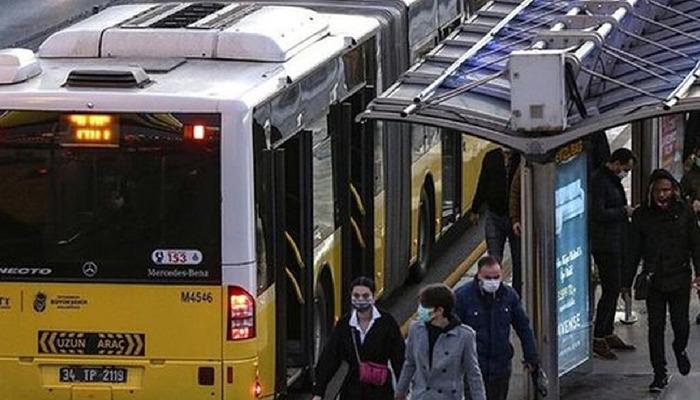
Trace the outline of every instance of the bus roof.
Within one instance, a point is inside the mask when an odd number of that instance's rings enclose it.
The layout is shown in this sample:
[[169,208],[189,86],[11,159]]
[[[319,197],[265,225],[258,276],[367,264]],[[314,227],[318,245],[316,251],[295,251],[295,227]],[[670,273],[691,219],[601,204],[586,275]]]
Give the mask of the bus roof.
[[[37,57],[43,73],[23,82],[0,86],[0,109],[60,109],[66,104],[56,104],[57,95],[63,99],[76,99],[94,96],[112,99],[110,107],[125,110],[134,105],[134,93],[147,98],[159,97],[197,100],[200,104],[192,106],[191,111],[225,100],[239,100],[254,106],[371,35],[379,29],[379,22],[370,17],[316,12],[300,7],[272,7],[253,4],[230,4],[209,13],[202,12],[199,19],[176,18],[177,10],[188,10],[195,3],[173,3],[164,5],[134,5],[113,7],[53,35],[43,43]],[[115,88],[90,87],[89,78],[97,71],[127,73],[141,68],[149,79],[149,84]],[[78,88],[66,83],[71,73],[88,80]],[[186,23],[183,28],[172,25]],[[202,54],[192,54],[196,48]],[[281,18],[281,13],[290,18]]]

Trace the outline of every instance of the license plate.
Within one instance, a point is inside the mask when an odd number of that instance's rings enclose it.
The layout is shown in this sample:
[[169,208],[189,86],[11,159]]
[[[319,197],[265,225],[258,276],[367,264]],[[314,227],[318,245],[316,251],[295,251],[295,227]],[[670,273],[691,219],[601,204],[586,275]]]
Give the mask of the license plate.
[[59,370],[59,374],[60,382],[102,383],[125,383],[127,380],[127,368],[103,367],[61,367]]

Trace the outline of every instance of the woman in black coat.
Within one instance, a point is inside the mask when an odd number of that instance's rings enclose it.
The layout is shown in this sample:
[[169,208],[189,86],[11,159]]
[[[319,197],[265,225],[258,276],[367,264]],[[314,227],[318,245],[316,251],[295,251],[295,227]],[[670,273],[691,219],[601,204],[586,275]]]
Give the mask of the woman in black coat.
[[386,382],[380,386],[360,382],[358,357],[363,362],[370,362],[388,366],[390,361],[392,370],[397,379],[400,375],[405,355],[405,344],[398,325],[392,316],[374,306],[374,282],[370,279],[361,277],[354,280],[351,286],[352,311],[341,318],[337,323],[328,342],[324,348],[316,368],[316,380],[313,391],[314,396],[311,400],[322,400],[327,386],[338,370],[342,362],[346,362],[349,367],[340,395],[341,400],[394,400],[394,391],[391,374],[387,376]]

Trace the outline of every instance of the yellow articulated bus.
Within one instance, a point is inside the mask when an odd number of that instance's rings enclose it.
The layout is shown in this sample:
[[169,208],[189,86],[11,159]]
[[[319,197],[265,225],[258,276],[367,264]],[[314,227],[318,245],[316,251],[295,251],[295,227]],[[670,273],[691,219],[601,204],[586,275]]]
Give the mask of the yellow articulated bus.
[[388,295],[410,277],[420,278],[429,264],[433,244],[467,210],[487,143],[450,133],[394,123],[356,124],[355,117],[380,92],[459,24],[463,16],[458,0],[288,1],[133,4],[111,7],[50,36],[36,52],[12,48],[0,51],[0,378],[0,400],[77,399],[256,399],[284,394],[291,385],[305,383],[336,318],[342,313],[350,279],[361,274],[375,277],[381,294]]

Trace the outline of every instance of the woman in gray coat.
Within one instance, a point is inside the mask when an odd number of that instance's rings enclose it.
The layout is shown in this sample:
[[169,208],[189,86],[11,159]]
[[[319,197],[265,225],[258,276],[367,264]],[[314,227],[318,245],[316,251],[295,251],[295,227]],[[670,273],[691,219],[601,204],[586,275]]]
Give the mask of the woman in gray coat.
[[408,394],[411,383],[411,400],[462,400],[464,391],[463,385],[465,372],[470,390],[471,400],[486,400],[485,390],[479,365],[476,347],[476,334],[472,329],[465,325],[452,313],[455,302],[453,291],[441,283],[425,287],[420,293],[416,321],[409,330],[406,352],[406,360],[398,382],[395,399],[404,400]]

